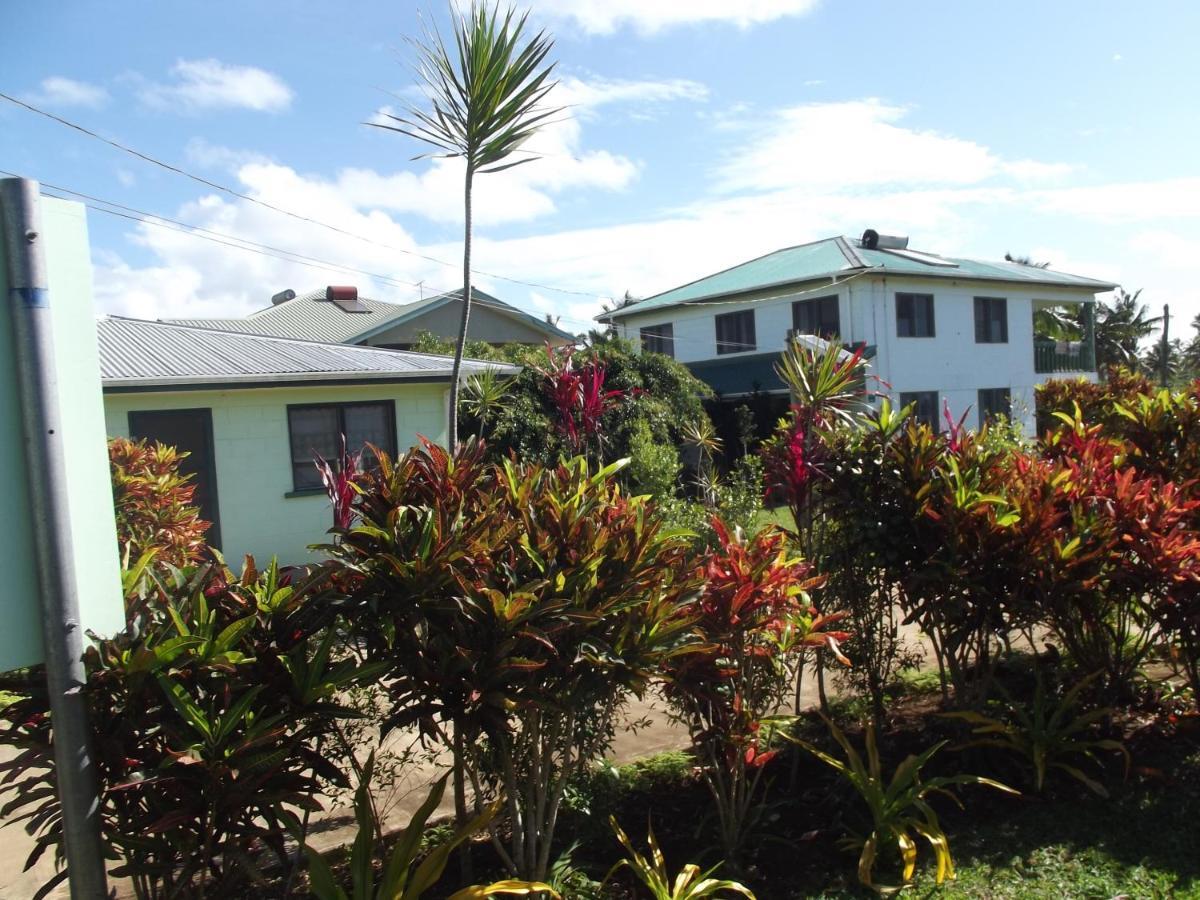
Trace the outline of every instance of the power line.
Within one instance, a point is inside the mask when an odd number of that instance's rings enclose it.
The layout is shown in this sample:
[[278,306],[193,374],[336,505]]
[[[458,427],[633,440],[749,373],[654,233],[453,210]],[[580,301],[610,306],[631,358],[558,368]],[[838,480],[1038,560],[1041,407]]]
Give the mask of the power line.
[[[413,282],[343,264],[256,242],[233,235],[196,226],[168,217],[131,207],[58,185],[40,182],[41,188],[87,201],[84,205],[91,210],[205,240],[227,247],[253,253],[320,270],[335,272],[349,272],[369,277],[395,286],[420,289],[422,282]],[[510,305],[500,305],[472,297],[472,305],[509,312],[517,308]],[[596,324],[559,316],[559,320],[590,328]],[[447,289],[425,284],[438,294],[448,294],[462,289]],[[24,176],[0,169],[0,175],[19,178]],[[57,196],[44,190],[47,196]],[[534,314],[518,309],[528,315]]]
[[[353,273],[365,276],[393,286],[421,290],[423,284],[438,293],[447,294],[459,289],[445,289],[355,267],[264,244],[237,236],[197,226],[155,213],[145,211],[48,182],[40,182],[42,188],[85,200],[87,208],[98,212],[205,240],[224,246],[324,271]],[[839,280],[834,277],[830,284],[800,292],[786,294],[785,299],[794,300],[825,293],[868,273],[858,272]],[[682,301],[678,306],[704,306],[741,305],[779,301],[781,297],[766,297],[751,300],[705,301]],[[588,330],[596,328],[598,323],[559,315],[556,320]],[[512,305],[502,306],[472,297],[472,305],[511,312]],[[712,346],[706,339],[674,337],[672,343]],[[716,340],[716,345],[739,346],[739,342]],[[0,176],[25,177],[15,173],[0,169]]]
[[[218,191],[300,221],[318,226],[342,235],[400,253],[413,256],[439,265],[457,268],[458,264],[415,251],[390,245],[305,215],[288,210],[190,172],[97,133],[79,124],[6,94],[0,92],[0,98],[76,131],[144,161]],[[471,269],[475,274],[523,286],[598,299],[606,299],[595,293],[556,287],[551,285],[509,277],[481,270]]]

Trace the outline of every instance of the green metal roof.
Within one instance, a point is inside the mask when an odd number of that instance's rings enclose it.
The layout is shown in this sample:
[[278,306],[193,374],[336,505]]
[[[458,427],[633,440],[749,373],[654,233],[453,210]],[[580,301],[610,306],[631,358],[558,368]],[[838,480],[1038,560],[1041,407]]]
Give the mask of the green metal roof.
[[785,285],[855,274],[901,275],[1026,283],[1104,291],[1113,289],[1115,284],[1013,262],[993,262],[940,256],[927,252],[907,250],[867,250],[857,240],[839,236],[776,251],[599,316],[600,321],[618,319],[640,312]]
[[[170,319],[170,323],[227,331],[278,337],[339,343],[350,343],[363,340],[389,328],[405,323],[448,303],[461,301],[461,288],[408,304],[397,304],[358,297],[360,311],[348,312],[335,303],[326,300],[325,289],[320,289],[259,310],[243,318],[203,319]],[[546,321],[530,314],[477,288],[472,288],[473,302],[519,320],[549,337],[573,342],[574,336]]]

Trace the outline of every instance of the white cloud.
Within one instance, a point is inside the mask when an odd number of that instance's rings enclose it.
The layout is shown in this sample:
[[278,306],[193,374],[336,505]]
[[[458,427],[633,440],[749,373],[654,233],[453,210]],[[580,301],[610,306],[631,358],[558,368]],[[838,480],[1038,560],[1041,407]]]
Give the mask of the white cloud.
[[[586,110],[649,98],[693,99],[697,89],[650,88],[651,82],[602,82],[573,87],[580,102],[565,119],[545,130],[530,148],[543,154],[538,162],[477,180],[475,267],[520,279],[596,293],[593,299],[480,278],[480,287],[532,311],[562,316],[562,328],[583,332],[605,297],[620,297],[628,288],[641,297],[776,249],[833,234],[859,234],[866,227],[912,235],[914,247],[954,255],[1000,259],[1006,250],[1050,260],[1056,268],[1148,289],[1146,297],[1189,315],[1191,270],[1200,250],[1200,177],[1086,186],[1033,186],[1030,180],[1074,177],[1070,166],[1005,156],[963,136],[906,128],[903,108],[868,99],[781,111],[774,130],[752,131],[764,114],[745,108],[713,130],[725,144],[741,148],[715,161],[720,177],[715,188],[674,209],[641,212],[621,225],[582,228],[567,226],[532,228],[570,190],[626,191],[641,171],[639,161],[585,146]],[[207,196],[180,209],[177,217],[204,227],[411,282],[425,280],[427,292],[455,286],[461,245],[451,227],[444,243],[417,243],[404,224],[413,215],[451,225],[461,218],[461,163],[436,160],[413,172],[355,168],[314,176],[268,160],[202,145],[216,165],[234,165],[239,185],[251,195],[387,244],[451,262],[444,266],[285,218],[243,201]],[[262,306],[281,288],[308,289],[333,281],[357,282],[365,295],[407,302],[417,290],[343,271],[335,274],[141,225],[133,237],[152,262],[140,269],[120,259],[98,259],[97,282],[101,302],[109,309],[158,316],[238,314]],[[396,159],[409,155],[397,136]],[[519,232],[501,226],[520,222]]]
[[[604,150],[586,150],[583,146],[582,122],[596,115],[601,107],[637,108],[678,101],[703,101],[708,95],[705,85],[685,79],[648,80],[583,79],[571,76],[560,82],[545,103],[550,107],[564,107],[561,114],[546,123],[517,154],[534,160],[494,176],[480,176],[475,182],[474,216],[483,225],[533,220],[556,212],[555,197],[570,190],[622,191],[638,177],[639,163],[627,157]],[[353,203],[398,213],[414,213],[438,222],[455,223],[462,221],[460,193],[463,176],[463,162],[457,159],[433,159],[423,172],[380,173],[370,169],[347,169],[338,174],[336,181]],[[377,124],[391,124],[385,116],[397,114],[391,106],[382,107],[370,121]],[[422,146],[398,134],[396,140],[405,142],[415,151]]]
[[146,85],[139,92],[139,97],[146,105],[159,109],[193,111],[215,109],[244,109],[267,112],[276,112],[286,109],[291,103],[294,95],[290,88],[279,76],[256,67],[227,64],[212,58],[196,60],[178,60],[171,70],[174,79],[167,83]]
[[38,91],[28,96],[29,101],[36,104],[54,107],[83,107],[97,109],[106,105],[111,98],[107,90],[101,86],[60,76],[51,76],[41,82]]
[[909,109],[872,98],[862,100],[806,104],[783,109],[766,118],[744,119],[734,124],[755,137],[752,141],[739,140],[736,150],[716,169],[721,188],[726,191],[771,191],[790,187],[851,188],[875,185],[972,185],[1002,173],[1024,179],[1058,176],[1070,171],[1070,166],[1029,160],[1005,161],[990,149],[975,142],[930,130],[917,130],[901,124]]
[[552,0],[537,4],[539,12],[549,17],[572,20],[588,33],[609,34],[623,26],[631,26],[640,33],[651,34],[680,25],[715,22],[731,24],[742,29],[785,17],[807,14],[817,6],[817,0]]
[[1110,223],[1133,221],[1151,221],[1167,218],[1200,218],[1200,177],[1181,177],[1151,181],[1115,183],[1075,187],[1066,187],[1033,192],[1029,198],[1039,209],[1048,212],[1080,217]]
[[242,166],[259,163],[270,163],[269,157],[255,151],[234,149],[221,145],[211,143],[203,138],[192,138],[187,144],[184,151],[187,159],[192,164],[206,168],[223,169],[235,172]]
[[620,103],[629,104],[650,104],[681,100],[694,101],[706,101],[709,91],[704,84],[688,79],[640,80],[597,79],[585,80],[575,77],[569,77],[561,80],[549,102],[553,105],[559,105],[589,109],[608,104]]

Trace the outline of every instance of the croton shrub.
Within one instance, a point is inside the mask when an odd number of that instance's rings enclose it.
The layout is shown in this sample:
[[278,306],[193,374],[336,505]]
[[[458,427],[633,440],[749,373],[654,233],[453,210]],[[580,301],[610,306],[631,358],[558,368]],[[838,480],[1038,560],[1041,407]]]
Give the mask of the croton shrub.
[[[337,719],[351,713],[336,704],[338,692],[379,672],[335,652],[338,629],[321,577],[290,580],[273,565],[260,573],[249,559],[240,578],[216,564],[178,569],[158,579],[158,615],[141,619],[138,628],[96,643],[86,652],[86,691],[101,798],[100,822],[114,877],[126,877],[139,898],[226,896],[245,882],[260,878],[263,850],[286,870],[292,863],[285,841],[290,827],[308,819],[327,783],[346,784],[333,740]],[[52,847],[61,863],[63,832],[52,764],[53,725],[44,692],[37,692],[5,709],[3,742],[18,748],[18,755],[0,766],[9,821],[23,821],[37,842],[26,867]]]
[[677,614],[683,598],[696,585],[686,562],[687,542],[665,532],[647,497],[627,497],[616,478],[618,464],[597,469],[581,456],[550,466],[489,462],[483,444],[468,440],[452,455],[429,442],[394,460],[380,453],[378,468],[357,477],[354,525],[337,531],[330,566],[345,587],[356,639],[368,659],[385,666],[390,710],[384,729],[414,725],[453,751],[462,782],[470,781],[477,804],[496,793],[504,797],[511,826],[506,835],[494,830],[492,843],[514,876],[541,881],[546,875],[558,813],[570,778],[609,747],[625,698],[644,691],[667,659],[693,641],[690,620]]
[[131,566],[147,552],[153,552],[155,564],[167,564],[180,567],[199,562],[206,552],[204,537],[210,525],[201,519],[199,510],[193,503],[195,486],[190,477],[181,472],[180,465],[186,454],[164,444],[116,438],[109,442],[109,456],[119,547],[126,566]]
[[811,566],[789,550],[786,533],[769,526],[750,538],[715,518],[712,524],[719,544],[701,557],[698,579],[703,588],[679,611],[682,618],[693,623],[701,644],[664,661],[665,691],[674,715],[688,728],[714,803],[725,861],[737,866],[754,814],[762,808],[758,789],[765,765],[777,754],[770,746],[774,730],[790,718],[777,715],[786,702],[797,656],[807,647],[828,647],[840,657],[838,642],[847,636],[831,627],[841,615],[821,616],[812,605],[808,592],[820,583]]

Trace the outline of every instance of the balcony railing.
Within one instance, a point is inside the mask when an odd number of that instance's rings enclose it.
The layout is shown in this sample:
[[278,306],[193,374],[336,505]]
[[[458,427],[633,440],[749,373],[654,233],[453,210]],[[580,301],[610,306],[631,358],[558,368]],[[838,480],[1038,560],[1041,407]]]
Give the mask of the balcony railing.
[[1058,341],[1035,337],[1034,342],[1034,358],[1035,372],[1041,374],[1088,372],[1095,371],[1094,355],[1089,341]]

